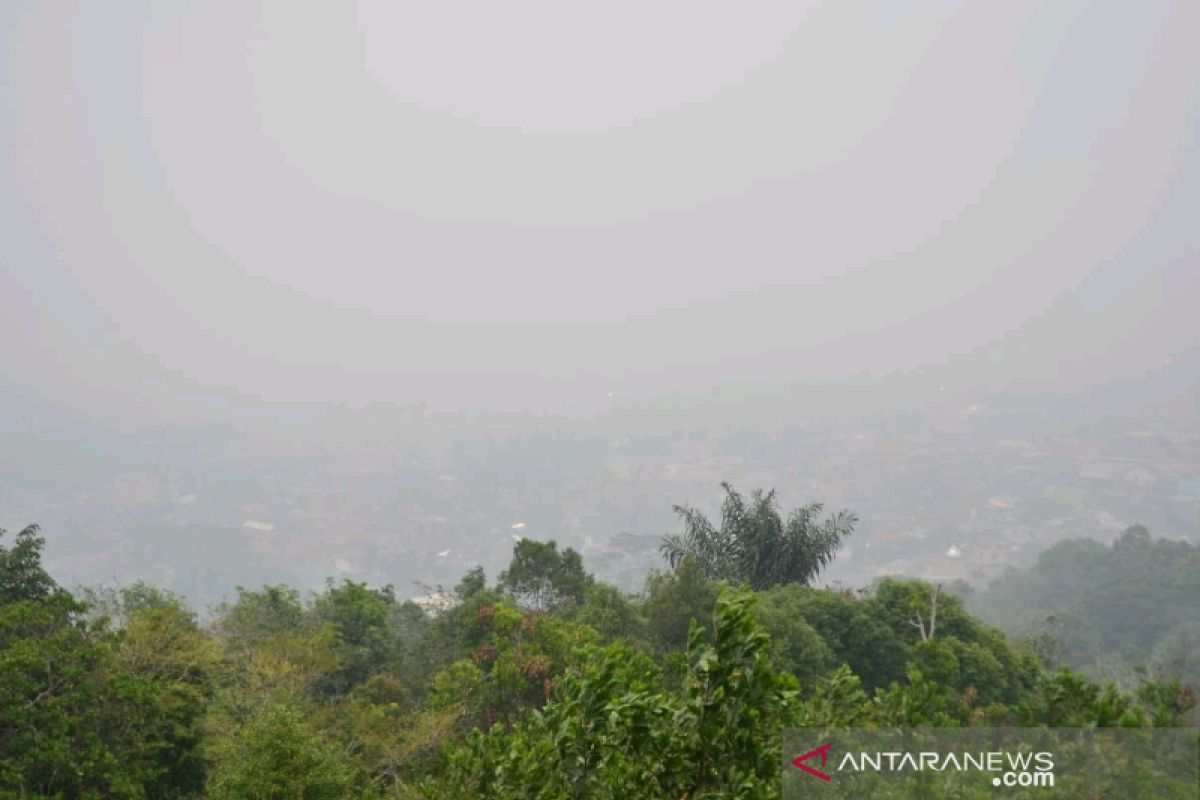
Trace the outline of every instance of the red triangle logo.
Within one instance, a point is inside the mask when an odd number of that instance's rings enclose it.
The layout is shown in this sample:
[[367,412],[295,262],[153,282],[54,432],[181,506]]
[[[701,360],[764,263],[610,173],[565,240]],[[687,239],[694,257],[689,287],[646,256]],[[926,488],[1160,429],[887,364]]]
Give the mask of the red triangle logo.
[[804,763],[809,759],[818,756],[820,757],[820,767],[825,768],[831,743],[827,743],[796,758],[791,761],[792,765],[816,777],[828,782],[831,780],[830,776]]

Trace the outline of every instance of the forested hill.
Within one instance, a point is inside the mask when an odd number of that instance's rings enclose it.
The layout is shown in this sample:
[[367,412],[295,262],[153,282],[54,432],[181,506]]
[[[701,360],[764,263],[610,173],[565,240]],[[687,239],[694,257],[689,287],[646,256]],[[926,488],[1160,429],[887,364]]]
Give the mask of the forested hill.
[[[577,552],[529,539],[515,544],[512,562],[494,581],[472,569],[433,611],[398,599],[391,589],[343,580],[307,597],[284,585],[243,590],[203,627],[178,597],[144,584],[77,597],[60,588],[42,567],[43,540],[34,526],[0,542],[0,798],[244,799],[658,798],[703,797],[777,798],[780,790],[780,729],[800,725],[910,726],[1180,725],[1196,702],[1191,688],[1150,676],[1128,692],[1095,683],[1068,669],[1051,670],[1033,646],[1017,643],[969,614],[957,598],[919,581],[890,580],[858,593],[813,589],[768,561],[754,561],[747,542],[793,557],[799,575],[818,562],[847,516],[820,523],[803,508],[782,521],[768,496],[756,494],[717,529],[698,518],[669,544],[682,549],[671,570],[650,575],[643,595],[630,596],[589,576]],[[751,591],[744,568],[767,585]]]
[[997,579],[985,591],[966,595],[967,606],[985,620],[1015,634],[1034,638],[1050,661],[1079,668],[1093,676],[1113,679],[1123,684],[1135,683],[1144,671],[1176,678],[1200,686],[1200,548],[1187,542],[1153,538],[1143,526],[1130,527],[1108,547],[1091,539],[1063,540],[1042,553],[1029,569],[1011,572]]

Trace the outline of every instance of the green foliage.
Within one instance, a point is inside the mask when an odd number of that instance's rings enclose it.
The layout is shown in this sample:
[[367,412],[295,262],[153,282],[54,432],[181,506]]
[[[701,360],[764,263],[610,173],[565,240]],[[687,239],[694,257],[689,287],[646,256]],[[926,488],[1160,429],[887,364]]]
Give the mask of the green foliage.
[[1200,687],[1200,618],[1177,626],[1156,645],[1151,658],[1151,668],[1153,673],[1164,677],[1168,680],[1176,680],[1186,686]]
[[541,542],[529,539],[521,539],[514,546],[512,559],[508,568],[498,576],[500,585],[514,596],[522,606],[541,611],[555,610],[569,602],[581,602],[585,592],[593,579],[585,572],[580,554],[572,548],[559,552],[555,541]]
[[0,607],[0,797],[147,798],[178,798],[198,796],[204,787],[205,764],[201,756],[202,718],[210,692],[216,644],[196,627],[193,615],[167,595],[136,586],[120,596],[121,631],[111,632],[104,617],[88,621],[88,607],[55,586],[39,565],[41,541],[27,528],[15,549],[8,553],[6,586],[10,600]]
[[487,582],[486,575],[482,567],[476,566],[466,573],[459,583],[455,588],[455,595],[461,601],[468,600],[487,589]]
[[400,682],[391,676],[377,675],[324,715],[323,726],[337,741],[344,742],[345,751],[359,765],[371,790],[383,797],[406,796],[414,791],[417,778],[436,769],[440,752],[457,735],[459,718],[453,709],[415,709],[407,707],[409,695]]
[[830,674],[839,662],[836,655],[817,631],[804,617],[802,603],[795,602],[798,595],[812,590],[794,584],[761,593],[758,607],[758,617],[772,640],[772,663],[777,670],[794,675],[803,686],[811,686],[822,676]]
[[833,653],[833,664],[847,664],[869,690],[905,679],[909,650],[904,638],[886,622],[875,603],[849,594],[819,590],[794,584],[775,588],[763,594],[764,606],[771,608],[771,617],[785,616],[791,619],[802,620],[817,633],[827,649]]
[[108,735],[112,720],[101,700],[112,693],[106,677],[110,654],[103,641],[98,641],[81,618],[83,607],[63,592],[41,599],[21,600],[0,605],[0,727],[0,788],[8,797],[65,795],[98,797],[102,791],[115,791],[126,797],[137,796],[131,782],[120,774],[120,757]]
[[582,601],[566,613],[566,618],[578,624],[587,625],[594,629],[607,641],[619,638],[631,643],[645,643],[647,623],[637,599],[628,595],[615,587],[600,583],[591,583],[585,591]]
[[653,573],[647,580],[647,598],[644,606],[648,630],[653,641],[657,642],[661,650],[667,652],[680,650],[685,646],[693,622],[709,620],[719,592],[719,585],[706,578],[695,559],[689,557],[680,562],[674,573]]
[[793,582],[808,584],[832,560],[846,538],[852,533],[858,519],[853,513],[844,510],[818,523],[823,506],[817,502],[794,510],[784,522],[774,490],[764,494],[761,490],[754,491],[748,501],[727,483],[721,483],[726,495],[722,507],[720,528],[715,528],[703,514],[694,508],[674,506],[684,525],[684,533],[663,537],[660,551],[674,570],[690,555],[707,577],[736,584],[746,583],[756,591]]
[[[877,689],[867,716],[871,725],[886,727],[912,727],[917,726],[956,727],[960,724],[965,708],[959,701],[954,691],[943,683],[926,675],[916,662],[908,667],[905,683],[892,683],[886,688]],[[930,642],[928,648],[921,647],[924,664],[932,666],[934,672],[945,668],[945,663],[938,663],[946,658],[943,645]]]
[[365,680],[374,672],[399,666],[402,643],[389,624],[398,608],[392,588],[372,589],[365,584],[346,580],[340,586],[328,581],[325,592],[318,596],[311,609],[311,616],[316,625],[330,625],[338,636],[339,668],[319,681],[315,688],[318,695],[325,697],[344,694]]
[[543,707],[562,671],[574,664],[581,646],[598,641],[593,628],[572,623],[538,611],[523,611],[509,602],[502,601],[493,605],[477,607],[475,625],[487,632],[469,656],[458,660],[434,677],[430,706],[441,709],[458,708],[463,723],[488,728],[498,723],[509,725],[528,710]]
[[297,590],[280,585],[266,587],[257,592],[237,587],[238,597],[235,603],[222,605],[217,610],[217,632],[225,647],[233,651],[243,651],[260,645],[280,633],[298,631],[305,626],[305,610]]
[[148,702],[130,708],[127,715],[143,741],[140,756],[153,759],[157,768],[155,777],[146,783],[148,796],[162,798],[197,795],[204,789],[207,765],[201,754],[204,714],[213,695],[220,651],[215,641],[197,627],[193,614],[166,594],[147,593],[144,587],[136,587],[127,597],[125,622],[119,633],[115,655],[122,685],[126,690],[143,693]]
[[420,610],[410,604],[402,607],[402,613],[420,612],[420,617],[411,617],[407,639],[413,643],[407,652],[405,673],[409,678],[408,682],[419,695],[439,670],[460,659],[469,659],[471,655],[493,632],[490,615],[509,602],[500,592],[481,587],[454,606],[429,619]]
[[[967,613],[958,597],[920,581],[888,580],[858,594],[818,590],[794,581],[755,591],[714,582],[690,553],[669,573],[651,575],[643,598],[591,580],[575,553],[550,543],[519,546],[499,588],[489,588],[481,569],[471,570],[456,587],[457,604],[432,616],[383,587],[330,582],[307,602],[286,586],[240,591],[205,630],[177,596],[143,584],[88,594],[85,604],[55,586],[40,566],[41,540],[28,528],[3,560],[7,601],[0,603],[0,800],[36,797],[135,800],[318,798],[661,798],[763,798],[779,796],[779,731],[786,726],[1177,726],[1195,712],[1196,693],[1171,674],[1189,671],[1195,620],[1172,626],[1153,655],[1157,670],[1130,690],[1065,669],[1047,673],[1035,653],[1054,654],[1045,637],[1021,647]],[[1145,561],[1157,546],[1134,534],[1112,549],[1117,558]],[[1190,570],[1188,551],[1168,548],[1155,569]]]
[[[1159,677],[1195,680],[1195,670],[1188,672],[1188,662],[1197,660],[1181,651],[1180,645],[1189,641],[1187,632],[1200,615],[1200,547],[1184,542],[1152,538],[1146,529],[1138,525],[1128,529],[1108,547],[1088,539],[1059,542],[1042,553],[1031,568],[1003,576],[969,600],[972,611],[1013,633],[1030,637],[1050,663],[1077,667],[1092,675],[1117,677],[1128,686],[1139,679],[1138,670],[1147,667],[1165,670]],[[1167,656],[1174,647],[1174,658]]]
[[797,687],[792,677],[778,674],[770,667],[770,638],[752,615],[754,596],[746,592],[726,590],[718,599],[714,613],[713,634],[709,642],[700,626],[693,626],[688,645],[683,715],[675,720],[683,725],[683,739],[695,765],[690,778],[694,785],[687,795],[699,797],[766,797],[778,791],[779,769],[779,729],[793,718]]
[[357,777],[354,765],[347,757],[308,726],[305,713],[301,709],[285,705],[273,704],[262,708],[219,747],[216,769],[212,780],[211,797],[215,800],[341,800],[348,797]]
[[[40,526],[30,524],[18,533],[11,548],[0,547],[0,605],[27,600],[37,600],[47,596],[56,590],[57,586],[41,566],[41,552],[46,540],[39,536]],[[0,540],[6,532],[0,527]]]
[[[999,630],[984,625],[965,611],[960,599],[920,581],[889,579],[878,583],[872,597],[866,602],[873,614],[885,621],[894,634],[913,649],[913,655],[926,675],[961,692],[971,690],[981,703],[1013,703],[1031,688],[1037,676],[1038,666],[1030,653],[1014,648]],[[922,664],[917,648],[924,644],[924,635],[946,648],[936,670],[929,664]],[[936,608],[936,625],[932,625]]]
[[798,705],[795,725],[804,727],[845,727],[863,725],[867,723],[873,710],[861,681],[846,665],[842,665],[828,675],[818,679],[812,689]]
[[185,601],[176,594],[140,581],[125,586],[103,591],[84,590],[83,598],[89,607],[89,612],[94,615],[102,615],[111,619],[121,627],[135,615],[140,613],[169,610],[177,612],[194,623],[195,615],[186,605]]
[[429,798],[763,798],[777,796],[779,789],[779,727],[791,718],[796,694],[793,681],[772,671],[769,661],[769,639],[751,615],[752,595],[729,591],[717,601],[711,638],[699,625],[691,627],[680,693],[667,692],[655,667],[620,643],[589,651],[582,664],[564,676],[547,708],[521,721],[508,734],[498,727],[470,735],[463,747],[448,752],[445,778],[426,785]]
[[1196,693],[1174,681],[1144,683],[1132,694],[1121,693],[1112,683],[1102,686],[1091,682],[1083,675],[1065,668],[1055,673],[1041,675],[1033,691],[1017,705],[1016,716],[1020,724],[1071,727],[1110,727],[1179,726],[1196,705]]

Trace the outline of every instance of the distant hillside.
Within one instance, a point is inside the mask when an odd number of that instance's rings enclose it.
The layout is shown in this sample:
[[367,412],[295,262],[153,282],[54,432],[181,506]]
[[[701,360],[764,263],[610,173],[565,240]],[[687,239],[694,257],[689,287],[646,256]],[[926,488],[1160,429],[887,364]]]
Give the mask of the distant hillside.
[[986,590],[968,596],[966,605],[980,617],[1012,633],[1033,637],[1049,658],[1096,675],[1128,683],[1144,670],[1200,686],[1200,548],[1187,542],[1153,538],[1144,526],[1129,527],[1109,548],[1089,538],[1062,541],[1042,553],[1030,569],[1010,572],[995,580]]

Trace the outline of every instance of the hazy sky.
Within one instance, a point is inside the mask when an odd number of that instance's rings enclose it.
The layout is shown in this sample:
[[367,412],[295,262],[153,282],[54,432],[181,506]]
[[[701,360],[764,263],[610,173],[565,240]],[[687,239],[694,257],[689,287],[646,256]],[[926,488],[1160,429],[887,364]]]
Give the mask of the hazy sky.
[[912,370],[979,348],[1006,346],[1008,372],[1122,374],[1200,342],[1200,224],[1200,6],[1197,2],[1011,2],[545,3],[19,2],[0,3],[0,153],[0,389],[110,415],[168,414],[210,391],[274,400],[429,402],[457,407],[575,409],[613,392],[642,397],[736,381],[781,382]]

